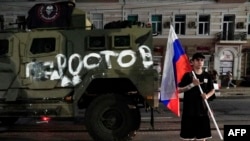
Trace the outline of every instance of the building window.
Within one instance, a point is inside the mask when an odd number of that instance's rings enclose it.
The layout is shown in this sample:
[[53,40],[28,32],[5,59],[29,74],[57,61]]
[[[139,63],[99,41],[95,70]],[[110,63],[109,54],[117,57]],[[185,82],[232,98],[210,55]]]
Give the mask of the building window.
[[161,34],[162,32],[162,15],[152,15],[151,19],[152,21],[152,29],[154,34]]
[[93,13],[92,18],[92,22],[94,26],[94,28],[98,29],[102,29],[103,27],[103,14],[101,13]]
[[210,16],[208,15],[200,15],[199,18],[199,34],[202,35],[209,35],[210,25]]
[[128,15],[127,20],[133,22],[133,23],[138,22],[138,15]]
[[250,15],[249,13],[248,20],[248,35],[250,35]]
[[26,21],[25,16],[17,16],[16,22],[18,26],[19,29],[21,29],[25,30],[26,26],[26,23],[25,19]]
[[225,40],[233,40],[234,38],[235,21],[235,15],[224,15],[223,22],[223,35],[222,39]]
[[0,15],[0,30],[3,30],[4,28],[4,16],[2,15]]
[[175,25],[174,23],[175,27],[175,30],[176,34],[185,35],[186,25],[185,27],[186,23],[185,25],[186,21],[186,16],[184,15],[176,15],[175,18]]

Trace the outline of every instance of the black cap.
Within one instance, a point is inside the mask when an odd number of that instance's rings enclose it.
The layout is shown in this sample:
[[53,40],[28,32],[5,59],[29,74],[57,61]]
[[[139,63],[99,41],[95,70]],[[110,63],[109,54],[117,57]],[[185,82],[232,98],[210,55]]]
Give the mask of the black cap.
[[195,53],[194,55],[193,53],[192,60],[199,59],[205,59],[205,56],[201,53]]

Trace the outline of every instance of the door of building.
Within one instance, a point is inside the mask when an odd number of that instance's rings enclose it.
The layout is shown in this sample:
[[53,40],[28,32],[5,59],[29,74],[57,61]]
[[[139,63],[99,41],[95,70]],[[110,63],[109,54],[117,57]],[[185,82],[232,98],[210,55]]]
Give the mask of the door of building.
[[233,53],[229,50],[224,50],[221,55],[220,58],[220,72],[222,75],[226,75],[228,71],[233,72],[233,66],[234,68],[233,62],[234,64],[234,58]]

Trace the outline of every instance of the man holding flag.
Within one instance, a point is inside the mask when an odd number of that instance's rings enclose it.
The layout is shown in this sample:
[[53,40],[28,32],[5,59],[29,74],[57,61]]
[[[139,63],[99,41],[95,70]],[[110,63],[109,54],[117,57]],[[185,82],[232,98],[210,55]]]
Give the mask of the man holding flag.
[[[183,108],[182,113],[181,127],[181,131],[180,135],[182,139],[187,140],[201,140],[205,141],[207,139],[211,138],[211,133],[210,120],[208,114],[208,108],[205,104],[205,100],[212,96],[215,92],[213,84],[213,81],[210,74],[207,72],[203,71],[202,66],[203,68],[205,57],[200,53],[195,53],[192,58],[192,60],[193,72],[189,72],[185,73],[179,84],[179,88],[183,90],[184,90]],[[200,92],[198,85],[200,86],[203,91],[203,93]]]
[[[193,77],[191,72],[192,68],[188,59],[179,41],[177,36],[174,31],[173,27],[171,25],[167,45],[167,50],[165,55],[165,59],[164,63],[162,80],[161,87],[161,101],[173,112],[178,116],[180,116],[179,100],[178,96],[179,92],[184,92],[183,111],[182,116],[181,127],[181,131],[180,135],[182,139],[187,140],[193,140],[197,139],[200,140],[204,140],[211,137],[210,123],[206,106],[203,102],[203,99],[206,99],[214,94],[214,90],[212,80],[209,74],[201,70],[204,64],[204,56],[199,53],[194,55],[192,59],[192,63],[194,71],[198,77]],[[197,85],[201,86],[206,94],[201,94]]]

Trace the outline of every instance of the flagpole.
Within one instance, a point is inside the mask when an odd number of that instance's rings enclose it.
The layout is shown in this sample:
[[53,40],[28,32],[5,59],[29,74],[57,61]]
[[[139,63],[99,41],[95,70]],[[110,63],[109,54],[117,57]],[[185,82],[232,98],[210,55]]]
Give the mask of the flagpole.
[[[213,121],[219,135],[221,140],[223,140],[223,138],[218,126],[216,122],[213,114],[207,101],[207,99],[204,99],[206,105],[209,111],[211,117]],[[203,91],[200,85],[198,85],[200,90],[201,94],[203,94]],[[195,74],[193,70],[192,73],[195,79],[197,79]]]

